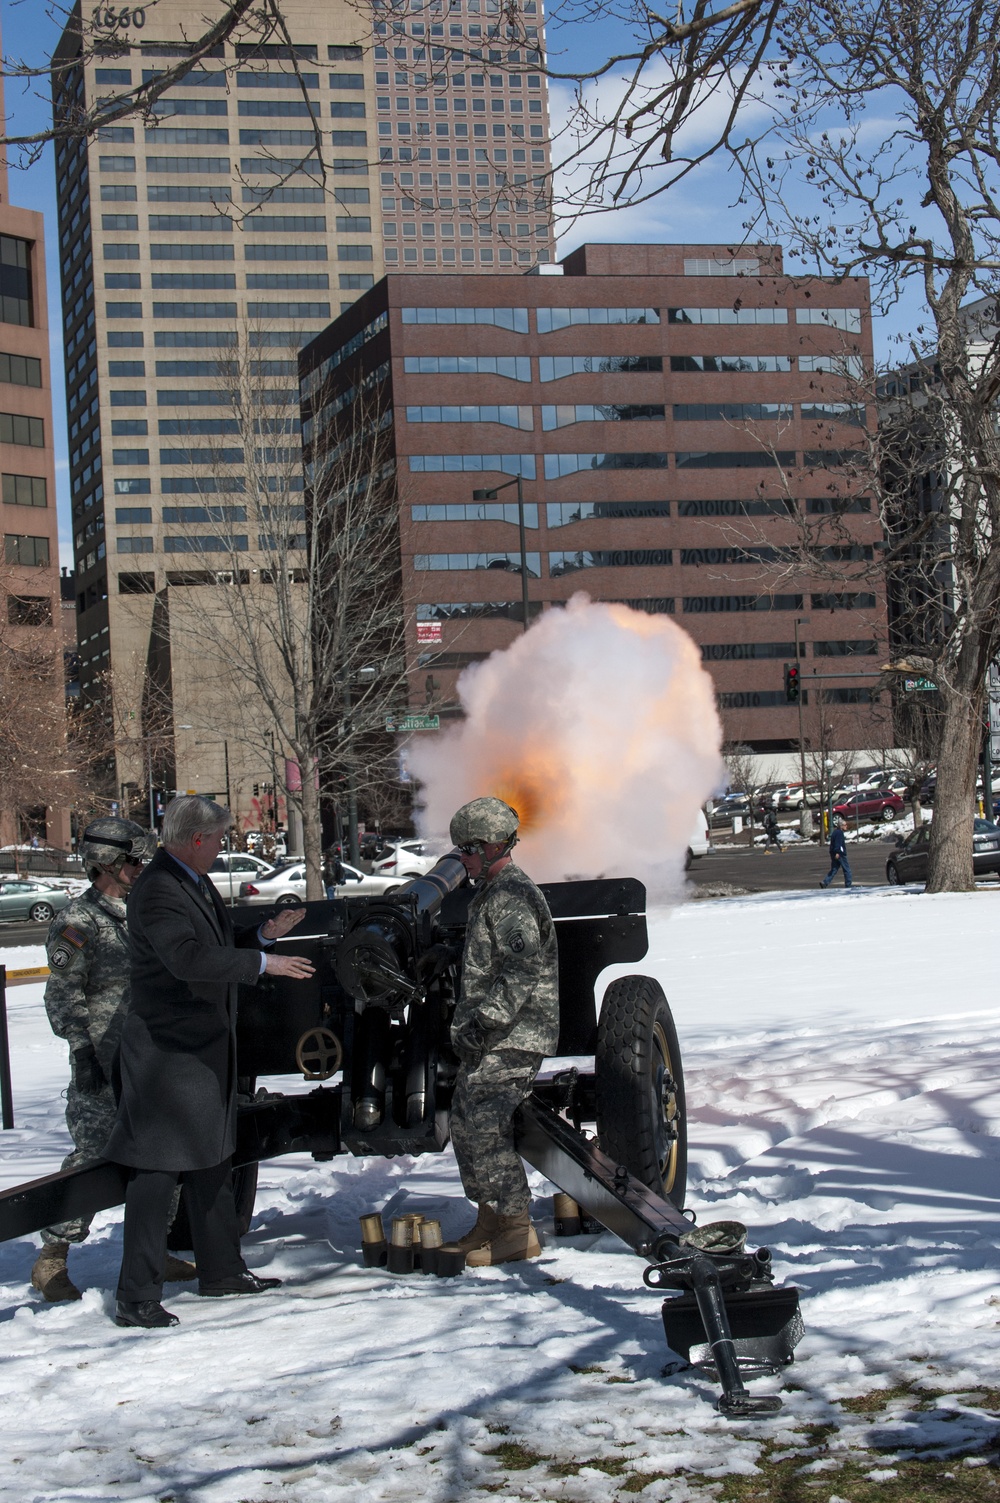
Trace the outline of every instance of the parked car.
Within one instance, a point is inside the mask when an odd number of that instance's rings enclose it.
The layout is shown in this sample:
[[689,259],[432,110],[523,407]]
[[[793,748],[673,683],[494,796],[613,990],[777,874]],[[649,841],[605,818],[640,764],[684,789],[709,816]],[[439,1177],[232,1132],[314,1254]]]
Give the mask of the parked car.
[[[929,857],[930,825],[924,823],[902,841],[889,857],[886,864],[886,880],[893,885],[927,880]],[[973,848],[973,867],[975,875],[1000,874],[1000,825],[983,819],[975,818],[973,822],[972,840]]]
[[833,812],[842,816],[845,820],[857,822],[867,822],[878,819],[889,822],[900,817],[906,811],[903,799],[888,789],[859,791],[848,798],[834,805]]
[[699,859],[708,853],[710,840],[709,822],[704,810],[700,808],[689,837],[685,860],[685,870],[689,869],[693,859]]
[[821,785],[815,781],[808,781],[803,786],[801,782],[790,784],[779,790],[774,800],[774,806],[778,811],[800,810],[807,806],[818,807],[821,802]]
[[227,902],[239,897],[242,884],[270,874],[276,869],[272,864],[252,854],[243,852],[221,853],[208,872],[209,879]]
[[440,858],[443,851],[420,839],[406,839],[392,845],[388,853],[372,862],[373,875],[390,876],[399,881],[429,872]]
[[0,881],[0,920],[9,922],[29,920],[39,924],[48,924],[55,914],[68,906],[72,898],[64,888],[52,886],[44,881],[15,876],[9,876]]
[[[287,906],[306,901],[306,868],[302,862],[241,883],[238,901],[242,904]],[[400,885],[401,879],[367,874],[346,863],[341,863],[345,880],[336,887],[336,896],[341,897],[362,894],[370,896],[387,892]]]

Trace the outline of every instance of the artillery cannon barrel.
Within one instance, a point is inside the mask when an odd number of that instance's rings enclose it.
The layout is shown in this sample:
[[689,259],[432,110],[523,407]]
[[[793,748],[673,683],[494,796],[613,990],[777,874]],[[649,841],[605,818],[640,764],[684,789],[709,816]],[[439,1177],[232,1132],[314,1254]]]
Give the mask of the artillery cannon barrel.
[[457,889],[466,879],[466,872],[456,849],[454,849],[439,859],[430,872],[411,879],[394,890],[394,894],[416,897],[416,913],[432,915],[438,911],[446,896]]

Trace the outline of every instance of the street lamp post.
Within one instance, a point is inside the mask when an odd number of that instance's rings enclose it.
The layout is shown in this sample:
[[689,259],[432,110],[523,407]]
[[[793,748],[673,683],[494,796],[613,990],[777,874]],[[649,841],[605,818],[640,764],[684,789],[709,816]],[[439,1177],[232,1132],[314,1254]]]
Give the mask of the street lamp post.
[[526,539],[522,477],[519,471],[515,479],[500,486],[489,489],[477,489],[473,491],[473,500],[495,500],[500,490],[516,486],[517,496],[520,556],[523,623],[523,631],[527,632],[529,625],[529,602]]
[[797,704],[801,779],[802,784],[804,807],[806,796],[806,774],[803,723],[802,694],[802,688],[803,678],[801,670],[801,659],[799,633],[799,627],[809,623],[810,617],[804,617],[795,619],[794,626],[795,650],[795,658],[799,671],[798,675],[799,691]]

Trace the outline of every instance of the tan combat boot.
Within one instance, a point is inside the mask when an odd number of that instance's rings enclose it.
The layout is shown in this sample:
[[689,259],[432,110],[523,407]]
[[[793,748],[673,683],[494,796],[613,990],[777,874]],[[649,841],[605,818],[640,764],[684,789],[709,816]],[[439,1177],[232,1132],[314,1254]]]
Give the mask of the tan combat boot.
[[460,1251],[467,1255],[470,1251],[487,1245],[497,1229],[500,1219],[492,1208],[487,1204],[478,1207],[477,1221],[471,1230],[455,1241],[445,1244],[442,1250],[451,1252]]
[[47,1301],[54,1302],[80,1300],[83,1296],[70,1279],[67,1269],[68,1242],[62,1241],[44,1245],[32,1268],[31,1281],[34,1288],[40,1292]]
[[467,1254],[466,1262],[469,1267],[491,1266],[540,1256],[542,1250],[527,1210],[514,1216],[497,1216],[492,1234],[488,1240],[473,1247]]
[[168,1251],[164,1272],[164,1282],[192,1281],[198,1277],[197,1270],[194,1263],[178,1258]]

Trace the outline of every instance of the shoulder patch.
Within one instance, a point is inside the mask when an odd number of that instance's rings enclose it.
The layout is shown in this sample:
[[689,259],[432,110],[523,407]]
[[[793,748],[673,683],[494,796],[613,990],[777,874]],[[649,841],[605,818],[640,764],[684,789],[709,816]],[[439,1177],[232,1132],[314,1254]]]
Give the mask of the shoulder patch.
[[83,948],[88,942],[89,936],[72,925],[66,925],[60,932],[59,939],[64,940],[77,949]]
[[61,945],[54,948],[48,958],[50,967],[60,970],[66,967],[72,958],[71,952]]

